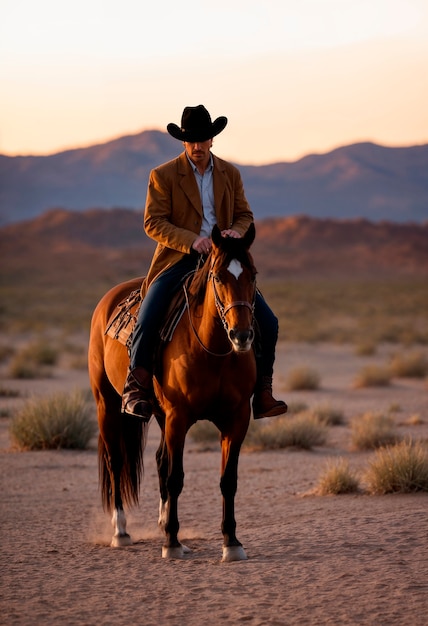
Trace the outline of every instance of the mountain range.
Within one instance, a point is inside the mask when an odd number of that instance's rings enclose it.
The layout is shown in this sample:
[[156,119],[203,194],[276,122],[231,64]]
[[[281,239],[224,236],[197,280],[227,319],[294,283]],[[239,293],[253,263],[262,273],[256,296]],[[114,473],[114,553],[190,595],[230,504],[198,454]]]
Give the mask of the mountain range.
[[[242,175],[247,196],[256,219],[302,215],[318,218],[335,218],[344,219],[365,218],[372,221],[422,222],[428,219],[428,144],[408,147],[386,147],[371,143],[358,143],[339,148],[325,154],[309,155],[294,162],[285,162],[258,166],[238,165]],[[0,156],[0,225],[17,222],[38,216],[48,209],[59,208],[80,211],[90,208],[126,208],[141,211],[144,205],[149,172],[154,167],[176,156],[181,151],[181,144],[165,133],[158,131],[145,131],[89,147],[65,151],[47,156]]]
[[[412,223],[382,222],[375,223],[364,219],[343,220],[297,216],[267,218],[256,221],[256,238],[252,250],[259,273],[265,278],[277,280],[291,279],[297,276],[344,276],[348,280],[361,276],[391,278],[428,275],[428,221],[423,224]],[[147,271],[156,244],[144,234],[141,214],[129,209],[92,209],[80,212],[56,209],[48,211],[33,219],[0,227],[0,273],[7,282],[28,272],[35,273],[38,281],[43,279],[49,284],[55,281],[53,277],[56,271],[58,281],[75,281],[78,275],[106,276],[113,270],[123,269],[123,275],[129,278]]]

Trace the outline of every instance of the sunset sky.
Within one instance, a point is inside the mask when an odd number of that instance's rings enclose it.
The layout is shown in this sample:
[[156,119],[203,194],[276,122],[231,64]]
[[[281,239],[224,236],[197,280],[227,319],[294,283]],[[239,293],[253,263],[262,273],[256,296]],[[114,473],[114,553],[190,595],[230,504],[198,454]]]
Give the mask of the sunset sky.
[[159,0],[151,3],[133,0],[75,0],[71,4],[50,0],[0,0],[0,154],[47,154],[70,148],[85,146],[148,129],[165,130],[169,121],[179,124],[184,106],[205,103],[213,118],[226,114],[230,123],[215,140],[213,152],[236,162],[257,164],[293,160],[312,152],[325,152],[339,146],[368,140],[391,146],[428,143],[428,0],[220,0],[209,2]]

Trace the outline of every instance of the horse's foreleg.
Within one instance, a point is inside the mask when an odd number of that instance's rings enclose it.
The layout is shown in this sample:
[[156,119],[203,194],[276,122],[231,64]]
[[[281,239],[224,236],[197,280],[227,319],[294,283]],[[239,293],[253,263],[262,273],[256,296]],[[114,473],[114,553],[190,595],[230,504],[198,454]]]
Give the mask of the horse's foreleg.
[[182,544],[178,540],[179,523],[178,516],[178,498],[182,490],[184,482],[184,475],[181,457],[171,463],[171,470],[167,482],[168,498],[163,508],[163,512],[165,521],[164,529],[166,537],[166,541],[162,550],[162,556],[165,558],[182,558],[184,552]]
[[166,537],[166,541],[162,549],[162,554],[163,558],[182,558],[184,554],[189,550],[179,542],[178,537],[179,526],[178,513],[178,498],[182,491],[184,483],[183,455],[185,432],[181,433],[175,432],[174,435],[167,431],[166,438],[166,443],[168,458],[168,474],[166,482],[166,488],[168,496],[166,502],[161,501],[162,513],[162,517],[164,521],[164,529]]
[[235,503],[235,497],[237,489],[238,465],[239,455],[241,444],[232,444],[229,438],[225,437],[222,440],[222,473],[220,483],[220,487],[223,498],[223,508],[222,531],[224,540],[223,543],[223,556],[222,561],[227,562],[241,560],[245,560],[247,557],[242,545],[238,540],[236,536]]
[[168,474],[168,455],[163,432],[162,434],[161,441],[156,453],[156,457],[159,485],[160,497],[158,524],[164,531],[168,515],[167,516],[168,502],[167,480]]

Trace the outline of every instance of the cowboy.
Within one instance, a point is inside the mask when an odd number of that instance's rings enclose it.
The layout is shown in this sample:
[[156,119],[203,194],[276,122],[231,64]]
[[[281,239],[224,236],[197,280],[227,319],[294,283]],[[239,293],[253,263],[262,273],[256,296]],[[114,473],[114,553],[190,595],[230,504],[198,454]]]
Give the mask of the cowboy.
[[[184,150],[178,157],[152,170],[149,179],[144,218],[145,233],[158,243],[142,289],[144,296],[133,332],[129,368],[122,399],[122,412],[148,421],[152,414],[152,397],[153,356],[158,342],[160,326],[173,294],[179,289],[189,272],[194,271],[201,256],[210,253],[212,227],[217,224],[223,236],[238,238],[244,235],[254,218],[245,196],[241,177],[237,168],[211,153],[213,140],[227,125],[227,117],[219,117],[212,122],[209,113],[203,105],[184,108],[180,127],[172,122],[166,127],[171,136],[183,142]],[[260,293],[256,293],[255,314],[262,338],[261,356],[257,360],[257,382],[253,399],[254,418],[278,415],[286,412],[287,404],[272,397],[273,367],[278,330],[278,321]]]

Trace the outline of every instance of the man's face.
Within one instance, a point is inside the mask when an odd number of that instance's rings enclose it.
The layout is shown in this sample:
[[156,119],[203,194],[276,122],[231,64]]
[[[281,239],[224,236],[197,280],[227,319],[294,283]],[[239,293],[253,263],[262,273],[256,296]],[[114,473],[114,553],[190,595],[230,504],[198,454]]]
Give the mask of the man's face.
[[197,165],[203,163],[208,163],[209,157],[209,152],[213,142],[211,138],[202,142],[184,142],[185,151],[190,159]]

